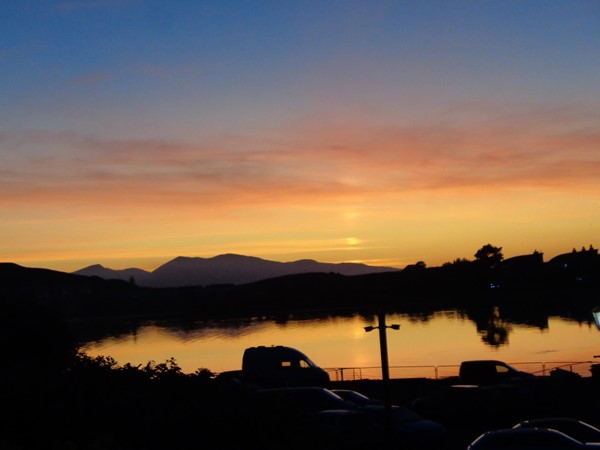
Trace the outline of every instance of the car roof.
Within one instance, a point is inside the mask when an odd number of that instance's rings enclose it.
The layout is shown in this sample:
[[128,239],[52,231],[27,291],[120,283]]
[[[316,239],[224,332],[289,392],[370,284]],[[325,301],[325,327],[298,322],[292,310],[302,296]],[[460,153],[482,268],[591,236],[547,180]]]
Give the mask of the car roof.
[[540,424],[551,424],[574,423],[581,424],[587,426],[598,429],[597,428],[587,423],[575,418],[567,417],[549,417],[545,418],[536,418],[524,420],[518,423],[515,427],[519,425],[534,425],[536,426]]
[[550,417],[546,418],[537,418],[521,421],[512,428],[537,427],[554,428],[582,442],[600,442],[600,429],[590,424],[574,418],[566,417]]
[[584,444],[561,432],[553,429],[543,428],[510,428],[506,429],[493,430],[485,432],[472,442],[467,448],[471,450],[482,449],[491,449],[510,448],[514,447],[521,448],[540,448],[540,446],[545,446],[549,449],[568,448],[577,448],[578,445],[585,449]]

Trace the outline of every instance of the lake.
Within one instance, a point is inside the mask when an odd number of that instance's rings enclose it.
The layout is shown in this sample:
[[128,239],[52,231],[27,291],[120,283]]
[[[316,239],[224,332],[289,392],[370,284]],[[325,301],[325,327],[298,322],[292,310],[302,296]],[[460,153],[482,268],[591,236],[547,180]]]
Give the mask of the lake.
[[[290,316],[278,319],[256,317],[236,320],[189,321],[185,323],[163,320],[140,322],[131,327],[83,342],[81,349],[91,356],[101,355],[113,357],[119,364],[145,364],[151,361],[161,363],[173,357],[184,372],[191,373],[200,368],[205,368],[215,372],[240,369],[243,351],[248,347],[262,345],[287,345],[301,350],[320,366],[329,369],[332,379],[369,378],[381,378],[381,355],[378,329],[367,333],[364,327],[378,324],[376,315],[347,314],[342,316]],[[484,314],[475,314],[454,310],[431,312],[424,314],[389,313],[385,315],[386,325],[399,324],[400,330],[386,329],[390,376],[394,378],[417,377],[441,377],[455,375],[461,361],[471,359],[498,359],[509,363],[522,370],[538,372],[562,366],[585,376],[589,375],[589,364],[600,351],[600,333],[591,316],[577,319],[569,316],[543,316],[528,320],[514,320],[503,316],[498,308],[492,308]],[[586,362],[581,364],[565,365],[573,362]]]

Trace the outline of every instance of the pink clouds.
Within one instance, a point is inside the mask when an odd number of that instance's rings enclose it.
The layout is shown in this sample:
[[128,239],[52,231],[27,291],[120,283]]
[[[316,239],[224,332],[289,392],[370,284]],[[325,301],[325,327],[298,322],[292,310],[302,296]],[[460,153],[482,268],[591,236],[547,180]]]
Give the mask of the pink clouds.
[[577,129],[567,114],[562,122],[548,123],[532,115],[518,121],[420,128],[371,126],[328,129],[306,129],[267,138],[248,136],[215,136],[200,142],[148,139],[116,140],[85,136],[74,133],[11,133],[0,136],[3,147],[13,151],[2,155],[1,204],[31,204],[53,202],[59,204],[123,204],[134,208],[150,205],[176,204],[180,206],[242,208],[258,205],[340,202],[399,195],[419,191],[459,190],[463,192],[552,186],[562,190],[599,189],[600,157],[600,132],[589,128]]

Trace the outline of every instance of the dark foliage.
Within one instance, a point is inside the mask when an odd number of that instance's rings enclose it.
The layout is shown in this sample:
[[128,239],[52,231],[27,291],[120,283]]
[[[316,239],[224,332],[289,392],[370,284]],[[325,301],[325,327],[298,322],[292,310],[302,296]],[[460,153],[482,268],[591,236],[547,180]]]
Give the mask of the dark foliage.
[[46,367],[29,368],[26,377],[20,368],[16,368],[21,376],[4,381],[0,389],[4,408],[9,414],[0,424],[0,448],[31,449],[49,448],[74,449],[147,449],[188,448],[218,439],[225,442],[228,448],[235,447],[236,434],[229,433],[226,425],[235,423],[237,428],[243,426],[236,418],[243,395],[235,386],[222,384],[214,380],[214,374],[207,369],[200,369],[192,374],[184,374],[173,359],[160,363],[150,362],[144,366],[118,365],[109,357],[92,358],[77,352],[66,365],[58,370],[50,370]]

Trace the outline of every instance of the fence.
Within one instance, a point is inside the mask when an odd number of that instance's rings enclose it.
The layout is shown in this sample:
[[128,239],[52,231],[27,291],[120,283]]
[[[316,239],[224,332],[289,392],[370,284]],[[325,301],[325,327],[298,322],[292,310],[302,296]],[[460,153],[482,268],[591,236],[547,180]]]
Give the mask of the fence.
[[[454,377],[458,376],[460,365],[451,365],[389,366],[389,375],[391,379],[425,378],[436,379],[440,379]],[[572,362],[550,361],[548,362],[526,362],[508,363],[512,366],[519,370],[541,376],[545,376],[550,375],[553,370],[558,369],[572,372],[584,377],[591,376],[590,368],[594,362],[590,361]],[[366,379],[382,379],[381,366],[371,366],[369,367],[350,367],[330,368],[324,369],[330,374],[332,381],[350,381]]]

